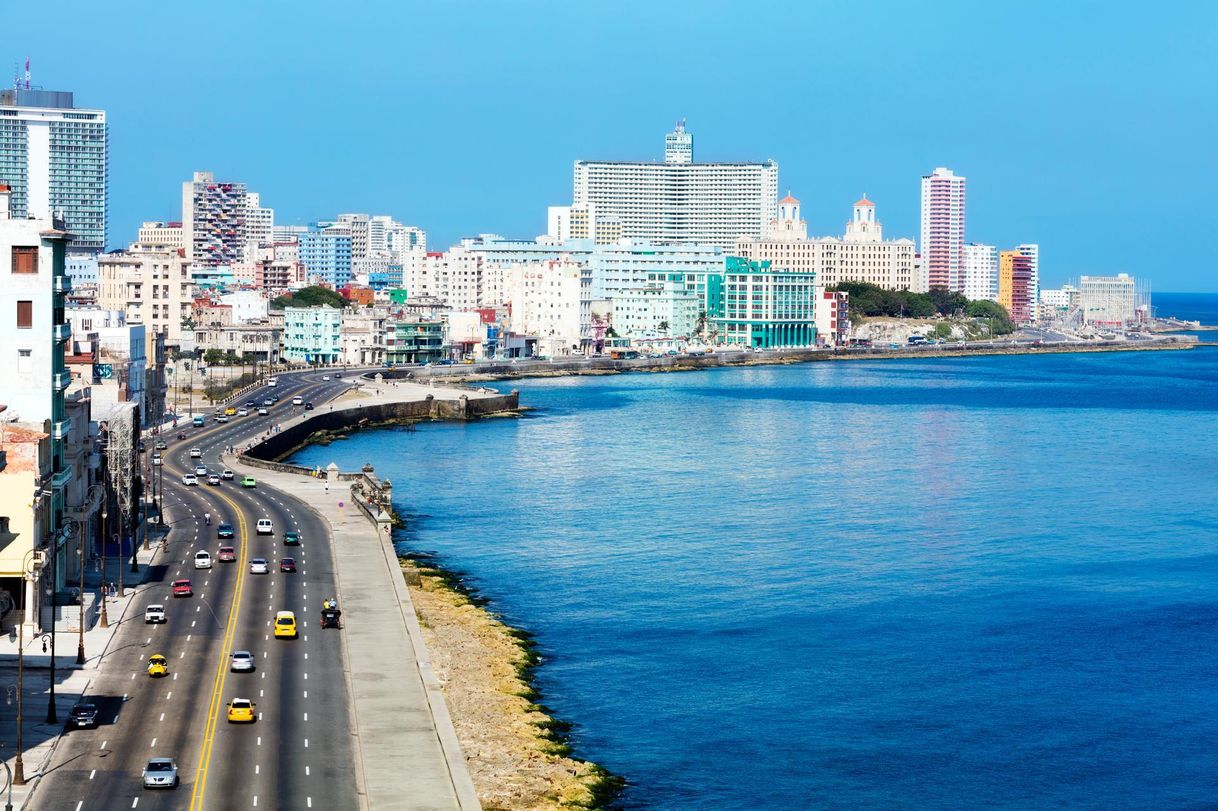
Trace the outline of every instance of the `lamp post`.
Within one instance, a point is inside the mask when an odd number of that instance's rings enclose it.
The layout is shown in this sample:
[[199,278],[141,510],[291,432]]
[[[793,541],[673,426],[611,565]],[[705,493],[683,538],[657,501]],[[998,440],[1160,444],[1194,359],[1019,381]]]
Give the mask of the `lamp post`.
[[16,746],[17,752],[15,761],[13,783],[23,786],[26,782],[23,763],[23,665],[24,655],[24,629],[27,619],[25,615],[28,608],[26,597],[28,590],[27,575],[32,574],[32,566],[38,555],[40,550],[30,550],[22,560],[22,607],[19,627],[18,650],[17,705],[17,733]]
[[[85,585],[86,552],[85,543],[85,527],[89,516],[83,515],[78,525],[79,529],[79,594],[80,603],[79,634],[77,660],[77,665],[82,665],[86,662],[84,643],[85,611],[84,593]],[[104,488],[99,484],[94,484],[89,488],[85,501],[86,507],[92,504],[94,494],[101,490],[104,497]]]
[[101,593],[101,609],[99,625],[103,628],[109,628],[107,607],[106,556],[106,549],[108,542],[108,499],[104,497],[101,512],[101,536],[102,540],[101,563]]
[[6,760],[3,756],[2,751],[5,745],[0,743],[0,763],[3,763],[8,777],[7,788],[7,801],[5,807],[5,811],[12,811],[12,788],[14,780],[12,771],[9,767]]
[[55,690],[56,683],[55,676],[56,654],[55,647],[57,623],[56,618],[56,609],[57,565],[59,548],[63,533],[62,528],[52,536],[51,561],[51,621],[50,644],[50,683],[49,698],[46,719],[46,724],[58,724]]

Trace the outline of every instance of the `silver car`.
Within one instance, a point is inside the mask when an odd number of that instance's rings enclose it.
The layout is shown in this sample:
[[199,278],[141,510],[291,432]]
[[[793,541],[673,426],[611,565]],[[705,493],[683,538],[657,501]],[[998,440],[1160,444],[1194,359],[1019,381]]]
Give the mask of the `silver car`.
[[250,560],[250,574],[268,574],[269,570],[267,559],[262,558],[255,558]]
[[248,651],[236,651],[231,654],[230,670],[233,672],[252,672],[255,668],[255,660],[253,654]]
[[176,762],[170,758],[153,758],[148,761],[142,773],[144,788],[176,788],[179,783],[178,768]]

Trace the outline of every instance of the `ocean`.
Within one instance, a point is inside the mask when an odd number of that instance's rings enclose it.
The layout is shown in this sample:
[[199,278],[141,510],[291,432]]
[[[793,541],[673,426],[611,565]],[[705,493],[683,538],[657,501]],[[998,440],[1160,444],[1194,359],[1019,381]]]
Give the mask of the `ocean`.
[[370,460],[390,480],[407,526],[396,538],[401,549],[431,553],[463,573],[508,622],[535,633],[544,657],[537,684],[557,716],[573,722],[574,751],[628,778],[622,807],[656,809],[948,808],[975,807],[1181,808],[1213,806],[1218,785],[1218,350],[841,362],[677,373],[517,381],[522,403],[537,409],[522,418],[372,431],[296,454],[295,462],[355,468]]
[[[1199,322],[1203,325],[1218,326],[1218,293],[1155,293],[1152,297],[1155,316],[1170,317]],[[1183,334],[1196,335],[1202,342],[1218,342],[1218,331],[1189,331]]]

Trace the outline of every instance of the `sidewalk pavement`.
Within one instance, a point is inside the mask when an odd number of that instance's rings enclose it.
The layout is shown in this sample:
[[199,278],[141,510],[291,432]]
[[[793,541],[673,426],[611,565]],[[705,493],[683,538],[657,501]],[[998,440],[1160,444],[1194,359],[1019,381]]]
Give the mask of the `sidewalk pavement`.
[[[85,665],[76,665],[80,637],[79,632],[62,630],[69,624],[61,620],[55,635],[55,693],[58,724],[45,724],[50,696],[50,634],[35,635],[26,627],[23,641],[23,766],[27,784],[12,787],[12,807],[20,810],[45,768],[49,767],[67,716],[73,706],[87,691],[119,627],[135,617],[128,615],[138,593],[144,589],[150,566],[160,561],[160,537],[154,537],[147,551],[140,545],[136,553],[138,573],[130,573],[130,559],[119,560],[108,556],[105,577],[99,572],[87,572],[86,585],[93,583],[92,591],[96,594],[97,582],[118,582],[121,565],[125,596],[110,598],[107,603],[109,627],[103,628],[97,620],[84,632]],[[0,635],[0,689],[4,696],[4,711],[0,716],[0,756],[6,760],[10,770],[14,767],[17,711],[18,635],[15,628],[6,628],[7,633]],[[48,647],[44,653],[44,638]],[[0,801],[7,801],[7,793]]]
[[419,630],[417,617],[388,534],[369,521],[351,501],[347,484],[331,493],[323,479],[247,466],[228,454],[222,460],[239,475],[249,473],[263,483],[299,498],[329,524],[339,604],[343,611],[344,667],[350,690],[359,773],[370,809],[480,809],[479,803],[441,689]]

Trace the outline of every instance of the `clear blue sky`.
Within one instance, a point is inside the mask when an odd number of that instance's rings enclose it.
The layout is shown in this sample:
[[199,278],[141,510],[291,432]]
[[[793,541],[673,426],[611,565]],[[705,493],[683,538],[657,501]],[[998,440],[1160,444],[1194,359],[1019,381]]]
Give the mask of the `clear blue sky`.
[[571,162],[577,159],[660,159],[663,135],[678,117],[687,117],[699,160],[774,158],[780,164],[780,185],[801,198],[813,234],[841,234],[852,203],[864,191],[875,201],[887,235],[918,238],[919,176],[944,165],[969,178],[967,238],[1004,246],[1039,241],[1045,285],[1085,273],[1129,272],[1150,278],[1156,290],[1218,290],[1218,270],[1209,250],[1218,234],[1215,77],[1218,73],[1218,8],[1207,2],[797,2],[775,3],[670,0],[666,2],[387,2],[331,3],[211,0],[201,3],[117,4],[73,1],[57,4],[53,22],[41,3],[5,3],[6,70],[30,55],[36,85],[75,91],[79,105],[106,108],[111,119],[111,246],[124,246],[143,219],[177,219],[182,181],[201,168],[250,185],[283,223],[304,223],[345,211],[387,213],[427,229],[432,247],[483,231],[528,238],[544,231],[546,205],[571,202]]

